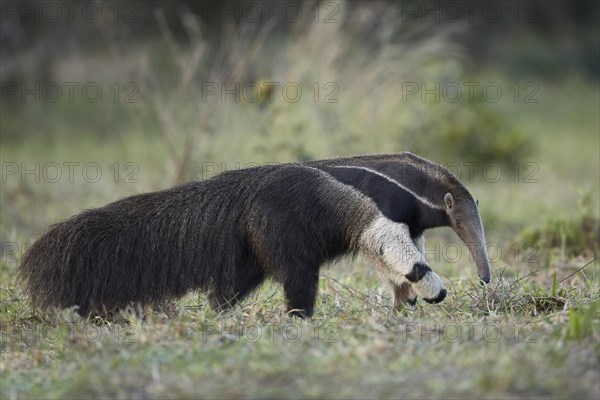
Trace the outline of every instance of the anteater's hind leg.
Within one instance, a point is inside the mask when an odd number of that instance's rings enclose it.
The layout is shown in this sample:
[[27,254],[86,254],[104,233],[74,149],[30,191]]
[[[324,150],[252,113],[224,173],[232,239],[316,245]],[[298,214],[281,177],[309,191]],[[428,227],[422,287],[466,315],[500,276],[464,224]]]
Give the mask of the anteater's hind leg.
[[234,285],[232,289],[222,289],[216,288],[211,291],[208,297],[209,303],[212,309],[218,312],[227,311],[253,291],[264,281],[265,277],[264,272],[260,268],[253,267],[252,269],[248,270],[241,268],[236,275]]

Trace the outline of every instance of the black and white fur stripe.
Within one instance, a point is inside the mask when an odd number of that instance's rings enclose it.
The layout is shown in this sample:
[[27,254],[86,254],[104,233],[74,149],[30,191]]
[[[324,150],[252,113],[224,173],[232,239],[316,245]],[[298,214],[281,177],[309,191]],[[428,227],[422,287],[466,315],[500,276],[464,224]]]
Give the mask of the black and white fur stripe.
[[[345,254],[360,252],[366,253],[393,287],[397,304],[414,304],[417,296],[431,302],[441,301],[446,294],[442,279],[428,267],[423,252],[423,231],[432,227],[449,226],[451,222],[443,206],[444,194],[453,193],[458,211],[461,201],[470,204],[472,199],[466,190],[447,170],[411,154],[404,153],[395,155],[366,156],[267,166],[226,172],[205,181],[194,182],[161,191],[132,196],[93,210],[87,210],[53,226],[29,248],[18,271],[34,303],[42,308],[78,306],[82,314],[119,309],[133,303],[146,304],[181,296],[191,290],[210,290],[210,303],[217,310],[227,309],[256,289],[266,278],[282,282],[290,313],[302,316],[312,315],[317,292],[320,266]],[[482,229],[477,234],[483,239]]]
[[[395,308],[400,308],[406,305],[413,309],[418,295],[429,302],[436,303],[444,299],[446,292],[442,285],[435,285],[426,296],[417,289],[415,284],[432,272],[425,259],[423,231],[431,227],[444,225],[448,224],[447,216],[443,206],[428,198],[425,191],[420,194],[385,173],[390,169],[385,167],[385,159],[393,159],[396,163],[401,156],[391,156],[359,157],[316,162],[319,168],[330,174],[336,179],[357,189],[373,200],[383,215],[391,221],[407,226],[408,234],[402,239],[406,244],[411,243],[420,255],[420,261],[411,260],[414,262],[411,272],[403,271],[404,279],[390,278],[390,274],[382,271],[385,278],[391,283],[395,296]],[[411,155],[403,158],[405,162],[416,164],[415,170],[419,173],[424,173],[423,160]],[[428,176],[438,179],[441,175],[437,172]],[[406,248],[407,255],[414,250]],[[425,167],[435,168],[425,162]],[[378,164],[383,173],[376,169]],[[370,158],[369,162],[359,161]]]
[[417,295],[430,302],[437,302],[443,300],[445,293],[444,284],[440,277],[431,270],[424,260],[423,255],[415,245],[411,237],[409,228],[406,224],[393,222],[381,215],[370,224],[361,236],[361,247],[366,254],[376,261],[376,266],[387,280],[398,286],[402,286],[408,281],[411,288]]
[[[414,244],[419,246],[424,255],[424,245],[423,232],[427,229],[444,226],[451,227],[468,247],[475,261],[480,279],[485,283],[490,282],[490,269],[483,227],[476,202],[466,188],[446,168],[408,152],[397,154],[371,155],[314,161],[308,164],[326,171],[339,180],[353,186],[374,200],[382,213],[392,221],[407,224]],[[409,279],[401,283],[390,281],[393,287],[396,307],[414,306],[417,297]],[[442,296],[432,300],[436,302],[444,298]]]

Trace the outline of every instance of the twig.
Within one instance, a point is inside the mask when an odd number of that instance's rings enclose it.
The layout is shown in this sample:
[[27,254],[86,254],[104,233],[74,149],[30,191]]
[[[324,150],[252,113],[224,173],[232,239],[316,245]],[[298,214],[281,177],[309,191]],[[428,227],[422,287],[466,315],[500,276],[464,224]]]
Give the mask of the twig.
[[589,265],[597,260],[598,259],[597,257],[595,258],[580,268],[560,281],[558,284],[560,284],[566,280],[573,276],[582,270]]
[[[323,277],[329,279],[336,283],[345,289],[352,295],[358,294],[362,296],[363,298],[368,300],[369,298],[369,294],[366,294],[356,289],[350,287],[344,284],[332,277],[325,275],[321,274],[318,276]],[[376,297],[382,298],[383,296],[379,295],[378,293],[372,292]],[[378,306],[382,307],[385,307],[385,305],[381,304],[377,301],[375,302]]]
[[540,272],[540,270],[536,270],[522,277],[517,279],[516,281],[509,285],[507,289],[509,289],[513,286],[518,283],[520,283],[520,281],[532,275],[538,273],[536,272]]

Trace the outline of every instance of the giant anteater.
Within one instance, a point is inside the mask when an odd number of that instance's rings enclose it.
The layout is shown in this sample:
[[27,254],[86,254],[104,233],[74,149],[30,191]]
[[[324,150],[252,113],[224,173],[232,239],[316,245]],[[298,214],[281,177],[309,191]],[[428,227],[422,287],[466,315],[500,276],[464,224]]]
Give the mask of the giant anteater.
[[446,168],[406,152],[398,154],[365,156],[265,166],[224,172],[210,179],[185,184],[161,191],[131,196],[96,209],[87,210],[51,227],[25,254],[19,272],[33,303],[41,308],[77,306],[81,314],[113,311],[131,304],[146,304],[181,296],[193,289],[210,291],[209,300],[213,308],[224,311],[246,296],[268,278],[282,282],[290,315],[312,316],[317,293],[319,270],[322,265],[343,255],[361,252],[369,256],[395,289],[395,306],[414,305],[417,295],[430,302],[440,302],[446,294],[442,280],[429,267],[423,255],[423,230],[440,226],[451,226],[472,251],[481,279],[489,282],[489,267],[483,230],[476,203],[463,185]]

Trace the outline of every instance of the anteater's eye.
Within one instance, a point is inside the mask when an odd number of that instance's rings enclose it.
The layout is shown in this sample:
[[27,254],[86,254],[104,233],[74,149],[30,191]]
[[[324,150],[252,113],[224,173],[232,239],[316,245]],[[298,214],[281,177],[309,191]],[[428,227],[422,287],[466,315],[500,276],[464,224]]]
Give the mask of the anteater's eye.
[[479,206],[479,200],[476,200],[476,205]]

